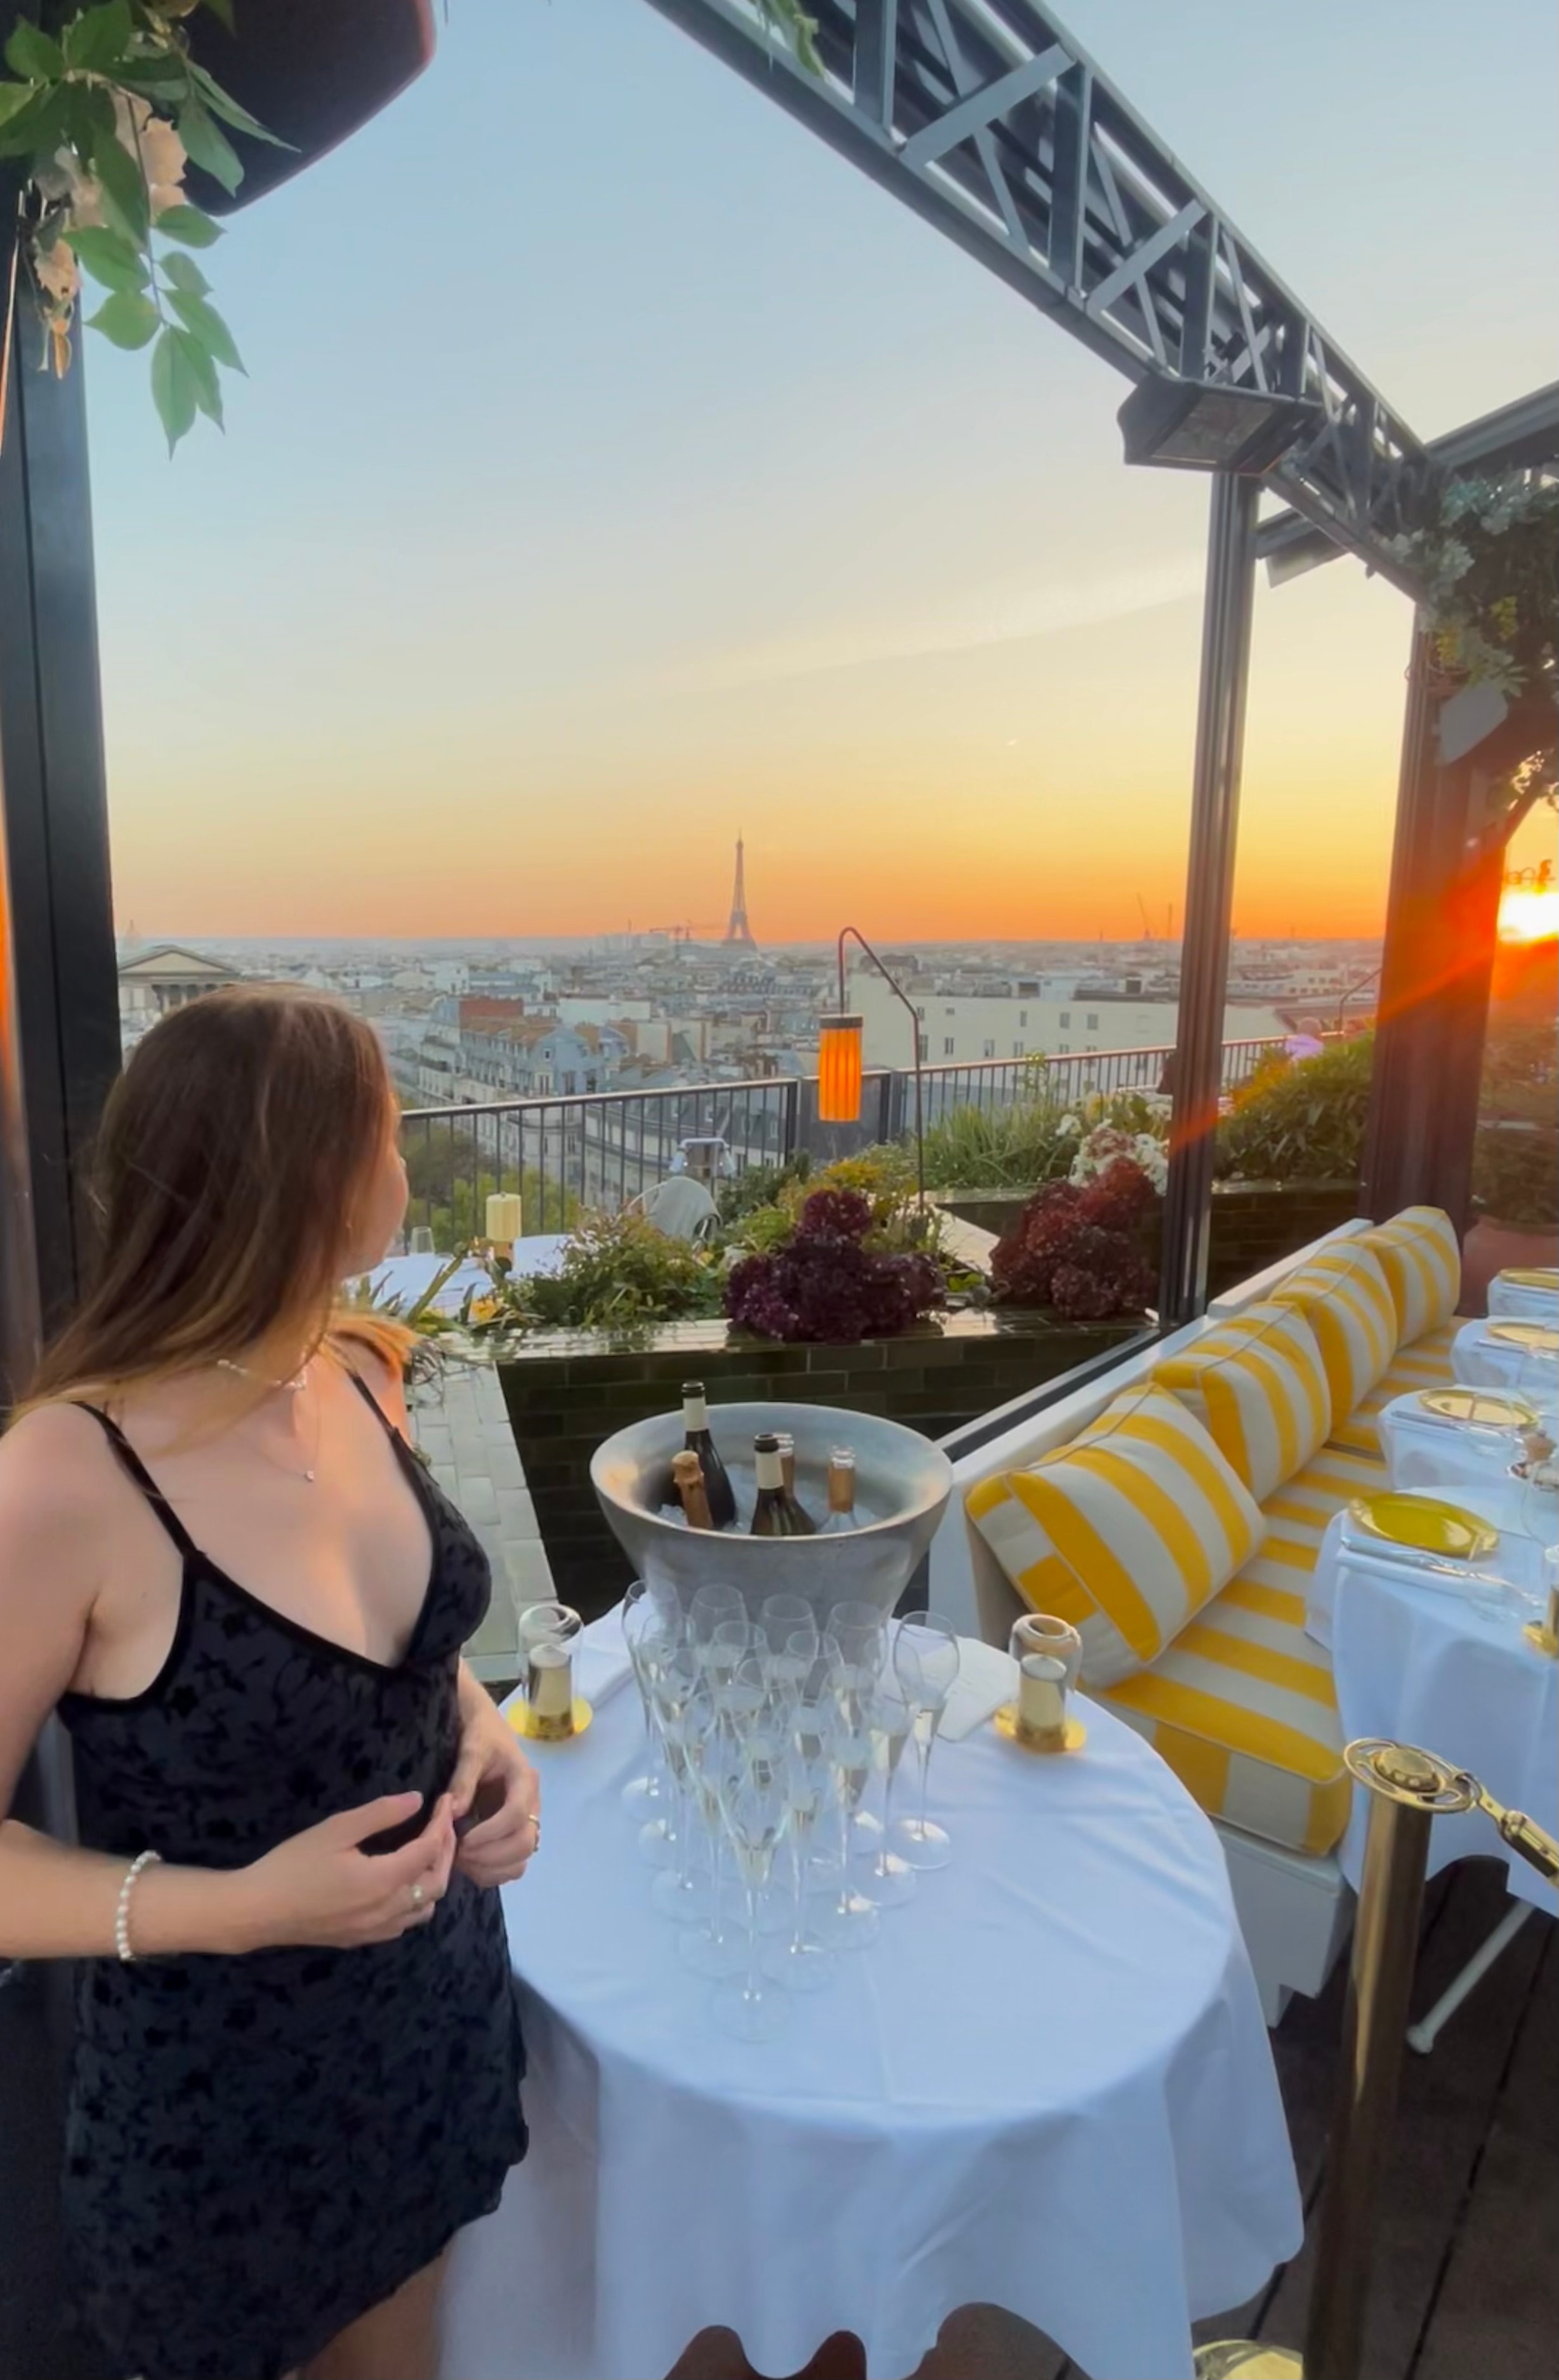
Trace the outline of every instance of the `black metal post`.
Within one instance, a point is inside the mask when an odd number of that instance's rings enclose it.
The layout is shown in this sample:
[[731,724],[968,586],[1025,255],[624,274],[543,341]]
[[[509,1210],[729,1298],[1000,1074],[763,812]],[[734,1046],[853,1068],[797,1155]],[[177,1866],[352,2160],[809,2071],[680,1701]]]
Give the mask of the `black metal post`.
[[1428,638],[1416,624],[1410,662],[1371,1087],[1362,1168],[1360,1210],[1380,1221],[1411,1203],[1439,1205],[1461,1229],[1469,1219],[1472,1153],[1504,865],[1504,829],[1491,794],[1526,741],[1519,716],[1453,764],[1442,763],[1438,744],[1439,712]]
[[[0,780],[10,890],[9,929],[30,1169],[39,1291],[45,1327],[74,1299],[91,1231],[83,1199],[83,1161],[120,1058],[83,375],[80,353],[63,382],[39,370],[39,332],[25,285],[18,287],[10,336],[6,415],[0,425]],[[14,223],[15,179],[0,179],[0,220]],[[0,241],[0,293],[11,281],[11,239]],[[0,2],[0,24],[12,13]]]
[[1212,483],[1188,865],[1174,1073],[1171,1145],[1163,1223],[1159,1312],[1166,1329],[1188,1321],[1205,1310],[1214,1143],[1222,1078],[1222,1053],[1256,563],[1255,536],[1260,481],[1223,475]]

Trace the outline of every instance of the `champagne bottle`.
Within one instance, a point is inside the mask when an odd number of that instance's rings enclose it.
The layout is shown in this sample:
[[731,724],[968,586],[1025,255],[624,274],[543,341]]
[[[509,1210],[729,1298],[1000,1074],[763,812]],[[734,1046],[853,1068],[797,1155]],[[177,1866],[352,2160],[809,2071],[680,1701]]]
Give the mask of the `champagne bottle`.
[[698,1455],[690,1451],[684,1451],[674,1458],[672,1467],[674,1488],[690,1529],[711,1530],[714,1527],[702,1467]]
[[[719,1529],[732,1525],[737,1519],[736,1500],[728,1474],[715,1448],[710,1429],[704,1385],[697,1380],[683,1383],[683,1408],[686,1452],[698,1456],[713,1527]],[[680,1501],[674,1480],[671,1494],[664,1500]]]
[[794,1497],[796,1490],[796,1452],[794,1436],[788,1432],[776,1432],[780,1454],[784,1487],[787,1494]]
[[815,1534],[814,1524],[794,1496],[786,1487],[779,1439],[770,1432],[758,1435],[753,1441],[757,1473],[757,1497],[750,1534],[762,1536],[790,1536]]
[[856,1458],[851,1449],[836,1448],[832,1452],[827,1477],[828,1512],[820,1528],[820,1534],[830,1535],[852,1533],[862,1525],[855,1509],[856,1479]]

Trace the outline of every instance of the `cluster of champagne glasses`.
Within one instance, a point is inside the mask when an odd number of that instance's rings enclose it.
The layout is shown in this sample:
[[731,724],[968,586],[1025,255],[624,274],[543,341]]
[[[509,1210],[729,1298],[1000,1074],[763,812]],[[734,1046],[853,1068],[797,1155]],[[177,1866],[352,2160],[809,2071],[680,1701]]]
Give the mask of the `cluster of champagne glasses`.
[[[678,1925],[681,1958],[714,1984],[711,2015],[723,2030],[751,2043],[776,2038],[789,2022],[791,1994],[821,1990],[834,1978],[838,1953],[866,1947],[878,1937],[883,1912],[914,1898],[920,1872],[944,1866],[952,1853],[948,1832],[927,1814],[932,1748],[959,1666],[958,1639],[949,1621],[923,1609],[895,1621],[864,1601],[840,1602],[822,1620],[804,1597],[776,1594],[752,1615],[735,1587],[703,1585],[684,1612],[663,1607],[637,1582],[623,1604],[624,1632],[643,1707],[652,1764],[623,1791],[644,1859],[658,1871],[651,1889],[655,1907]],[[913,1745],[918,1770],[911,1812],[900,1812],[895,1787],[905,1746]]]

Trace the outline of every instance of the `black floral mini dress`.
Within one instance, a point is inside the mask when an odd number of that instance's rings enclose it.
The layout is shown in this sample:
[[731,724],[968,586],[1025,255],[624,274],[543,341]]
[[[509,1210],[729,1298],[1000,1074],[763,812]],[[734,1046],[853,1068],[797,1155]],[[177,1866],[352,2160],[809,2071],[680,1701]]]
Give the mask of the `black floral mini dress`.
[[[456,1872],[432,1920],[382,1946],[80,1962],[63,2186],[72,2298],[126,2380],[277,2380],[436,2257],[457,2229],[497,2205],[506,2170],[525,2154],[521,2039],[500,1900]],[[235,1869],[325,1817],[393,1792],[420,1791],[424,1818],[450,1780],[459,1743],[457,1662],[490,1600],[490,1568],[470,1529],[386,1420],[384,1425],[429,1522],[432,1557],[424,1604],[404,1658],[388,1668],[315,1633],[254,1597],[204,1556],[114,1424],[98,1414],[119,1459],[181,1552],[184,1577],[175,1640],[158,1679],[132,1699],[68,1694],[59,1712],[74,1741],[80,1841],[128,1861],[145,1848],[174,1863]],[[421,1816],[368,1846],[387,1852],[420,1828]]]

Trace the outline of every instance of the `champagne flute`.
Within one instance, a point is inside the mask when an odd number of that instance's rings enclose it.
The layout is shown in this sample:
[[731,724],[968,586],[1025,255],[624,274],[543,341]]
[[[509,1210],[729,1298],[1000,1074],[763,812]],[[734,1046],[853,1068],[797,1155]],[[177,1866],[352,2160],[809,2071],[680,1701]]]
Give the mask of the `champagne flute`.
[[713,1641],[716,1630],[722,1623],[744,1621],[747,1617],[745,1602],[738,1590],[729,1585],[711,1583],[698,1588],[688,1609],[687,1628],[688,1641],[700,1655]]
[[652,1701],[676,1795],[676,1866],[658,1874],[652,1888],[652,1905],[682,1925],[701,1922],[709,1912],[709,1886],[693,1875],[697,1788],[688,1754],[688,1732],[700,1724],[696,1705],[708,1695],[708,1686],[690,1645],[680,1645],[661,1665],[652,1683]]
[[819,1919],[819,1932],[826,1946],[840,1949],[864,1948],[876,1938],[880,1925],[878,1906],[853,1880],[851,1864],[853,1813],[871,1776],[873,1757],[871,1742],[859,1709],[848,1703],[842,1706],[836,1693],[834,1709],[827,1720],[826,1752],[831,1780],[838,1809],[840,1854],[837,1887]]
[[883,1779],[882,1816],[877,1830],[871,1873],[870,1895],[882,1908],[898,1906],[915,1896],[918,1879],[913,1866],[890,1846],[894,1788],[903,1751],[909,1739],[916,1715],[896,1679],[883,1681],[865,1704],[864,1716],[875,1768]]
[[932,1750],[947,1698],[957,1675],[960,1657],[956,1633],[951,1622],[939,1614],[921,1609],[906,1615],[895,1631],[893,1665],[913,1715],[912,1732],[920,1769],[920,1815],[895,1822],[895,1846],[912,1868],[930,1870],[946,1865],[951,1855],[951,1840],[945,1829],[927,1817],[928,1784]]
[[787,1989],[806,1993],[824,1988],[834,1979],[837,1962],[826,1945],[808,1928],[807,1914],[810,1844],[826,1809],[830,1784],[829,1764],[821,1738],[803,1727],[792,1730],[785,1754],[792,1897],[789,1929],[785,1939],[772,1944],[763,1962],[763,1973]]
[[818,1633],[815,1612],[807,1598],[792,1595],[773,1595],[764,1598],[760,1608],[758,1622],[759,1628],[771,1652],[778,1654],[786,1650],[789,1638],[797,1633],[810,1630],[815,1643]]
[[696,1694],[689,1706],[684,1743],[695,1799],[711,1850],[712,1880],[706,1912],[682,1929],[678,1938],[678,1955],[692,1971],[713,1981],[742,1972],[747,1961],[747,1947],[739,1932],[729,1926],[724,1904],[725,1836],[722,1822],[722,1785],[733,1765],[741,1763],[744,1753],[729,1733],[714,1693]]
[[774,1855],[790,1816],[786,1768],[777,1742],[761,1737],[746,1747],[746,1755],[725,1765],[720,1771],[719,1801],[747,1898],[748,1946],[745,1972],[739,1979],[717,1985],[711,2002],[711,2014],[721,2029],[745,2042],[759,2043],[775,2038],[789,2023],[789,2005],[784,1995],[766,1989],[760,1953],[759,1897],[772,1872]]
[[639,1840],[645,1855],[664,1861],[670,1853],[672,1793],[664,1777],[661,1745],[651,1704],[649,1674],[659,1656],[677,1641],[678,1625],[658,1606],[643,1580],[633,1580],[627,1590],[621,1609],[623,1632],[640,1703],[649,1764],[647,1769],[622,1789],[620,1799],[626,1815],[643,1821]]

